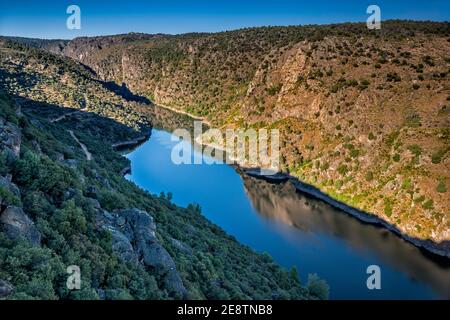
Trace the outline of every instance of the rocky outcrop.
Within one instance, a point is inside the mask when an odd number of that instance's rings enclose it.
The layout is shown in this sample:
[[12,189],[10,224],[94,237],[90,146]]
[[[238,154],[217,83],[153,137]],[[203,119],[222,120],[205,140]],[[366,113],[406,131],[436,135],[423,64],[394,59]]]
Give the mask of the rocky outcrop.
[[15,158],[19,157],[20,153],[21,133],[19,128],[14,124],[6,121],[2,118],[0,118],[0,145],[7,153],[9,155]]
[[[0,176],[0,187],[6,188],[7,189],[15,196],[20,198],[20,191],[18,187],[11,181],[12,179],[11,175],[10,175],[6,177]],[[1,204],[1,200],[0,202]]]
[[33,222],[25,213],[21,208],[14,206],[8,206],[0,215],[0,231],[4,232],[10,239],[15,240],[20,238],[24,238],[29,241],[33,245],[40,245],[41,240],[41,236],[39,232],[35,226]]
[[156,225],[152,216],[146,212],[136,209],[128,209],[124,210],[119,210],[112,213],[104,211],[99,214],[97,218],[97,227],[110,232],[112,236],[112,248],[121,261],[135,263],[141,262],[146,266],[156,269],[163,280],[165,288],[173,295],[181,298],[186,297],[187,292],[177,271],[175,263],[170,255],[167,251],[161,244],[156,236]]
[[14,287],[8,282],[0,279],[0,299],[8,296],[14,291]]

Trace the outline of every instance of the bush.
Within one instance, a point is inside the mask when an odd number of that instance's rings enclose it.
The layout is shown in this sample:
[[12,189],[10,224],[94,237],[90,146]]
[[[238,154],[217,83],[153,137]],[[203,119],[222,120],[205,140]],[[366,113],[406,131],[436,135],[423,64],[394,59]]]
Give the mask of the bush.
[[307,288],[310,294],[317,297],[318,298],[323,300],[328,299],[329,295],[329,287],[327,283],[323,280],[319,278],[320,277],[316,274],[309,274],[308,277]]
[[422,207],[425,209],[433,209],[434,205],[433,204],[433,200],[430,199],[426,201],[422,204]]
[[277,94],[281,91],[282,85],[283,84],[278,84],[274,85],[266,89],[267,93],[272,96],[276,95]]
[[447,191],[446,186],[443,180],[441,180],[437,186],[436,189],[437,192],[441,193],[445,193]]
[[395,162],[399,162],[400,160],[400,156],[397,152],[393,157],[393,159]]
[[99,201],[102,207],[109,211],[112,211],[116,209],[122,209],[126,208],[126,200],[122,194],[119,194],[113,191],[106,190],[102,190],[100,193],[99,197]]
[[348,165],[342,164],[337,168],[337,171],[342,175],[346,175],[349,171],[348,167],[346,166]]
[[416,156],[420,156],[422,153],[422,149],[419,145],[415,144],[411,145],[410,144],[407,148],[408,150]]
[[0,186],[0,203],[3,205],[8,205],[21,206],[21,200],[15,195],[7,188],[2,186]]
[[441,149],[432,154],[432,158],[431,156],[432,162],[433,164],[437,164],[441,163],[442,159],[446,152],[446,150],[445,149]]
[[393,201],[389,198],[385,198],[384,201],[384,212],[386,216],[390,217],[392,215],[393,211]]

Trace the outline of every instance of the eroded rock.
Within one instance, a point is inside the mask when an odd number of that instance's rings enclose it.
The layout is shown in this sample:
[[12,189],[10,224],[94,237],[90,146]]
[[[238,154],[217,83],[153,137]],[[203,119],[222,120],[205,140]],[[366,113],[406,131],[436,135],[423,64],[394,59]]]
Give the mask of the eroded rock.
[[10,155],[15,158],[19,157],[20,153],[21,135],[20,129],[14,124],[6,121],[0,117],[0,146]]
[[0,230],[4,232],[10,239],[14,240],[18,239],[22,237],[29,241],[33,245],[40,245],[41,240],[41,236],[39,232],[35,226],[33,222],[24,212],[21,208],[14,206],[9,206],[0,214]]
[[118,210],[112,213],[104,212],[97,218],[97,225],[101,228],[110,232],[112,236],[112,248],[122,262],[132,262],[137,263],[141,260],[144,265],[155,268],[164,280],[164,285],[167,290],[176,296],[181,297],[186,297],[187,292],[177,271],[175,263],[170,255],[167,251],[161,244],[156,236],[156,225],[152,216],[146,212],[136,209],[128,209],[124,210]]

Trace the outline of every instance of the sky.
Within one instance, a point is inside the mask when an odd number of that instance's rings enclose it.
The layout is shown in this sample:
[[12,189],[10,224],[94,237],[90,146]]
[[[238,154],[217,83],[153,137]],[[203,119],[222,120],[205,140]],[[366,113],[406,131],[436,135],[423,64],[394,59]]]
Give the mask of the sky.
[[[80,36],[106,35],[133,32],[177,34],[191,32],[216,32],[256,26],[322,24],[345,22],[365,22],[369,15],[365,12],[368,6],[374,4],[380,7],[382,20],[395,19],[450,21],[450,0],[296,0],[206,0],[188,1],[162,0],[158,1],[150,0],[69,0],[8,0],[2,0],[0,11],[0,35],[18,36],[51,39],[70,39]],[[66,12],[69,5],[79,5],[81,12],[81,30],[71,30],[67,28],[66,21],[69,16]]]

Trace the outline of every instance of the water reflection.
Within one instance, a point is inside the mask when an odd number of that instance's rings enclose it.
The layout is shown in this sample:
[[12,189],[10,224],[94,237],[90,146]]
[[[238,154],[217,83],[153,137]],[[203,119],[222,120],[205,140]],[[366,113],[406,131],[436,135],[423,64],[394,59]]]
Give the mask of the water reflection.
[[331,235],[344,241],[356,251],[369,251],[377,256],[380,260],[416,280],[427,283],[443,298],[450,299],[450,264],[447,259],[430,256],[387,230],[364,223],[340,211],[321,201],[316,200],[297,192],[294,186],[289,182],[274,184],[258,179],[243,175],[244,187],[246,192],[257,212],[266,218],[283,222],[285,224],[300,229],[305,233],[319,233]]

